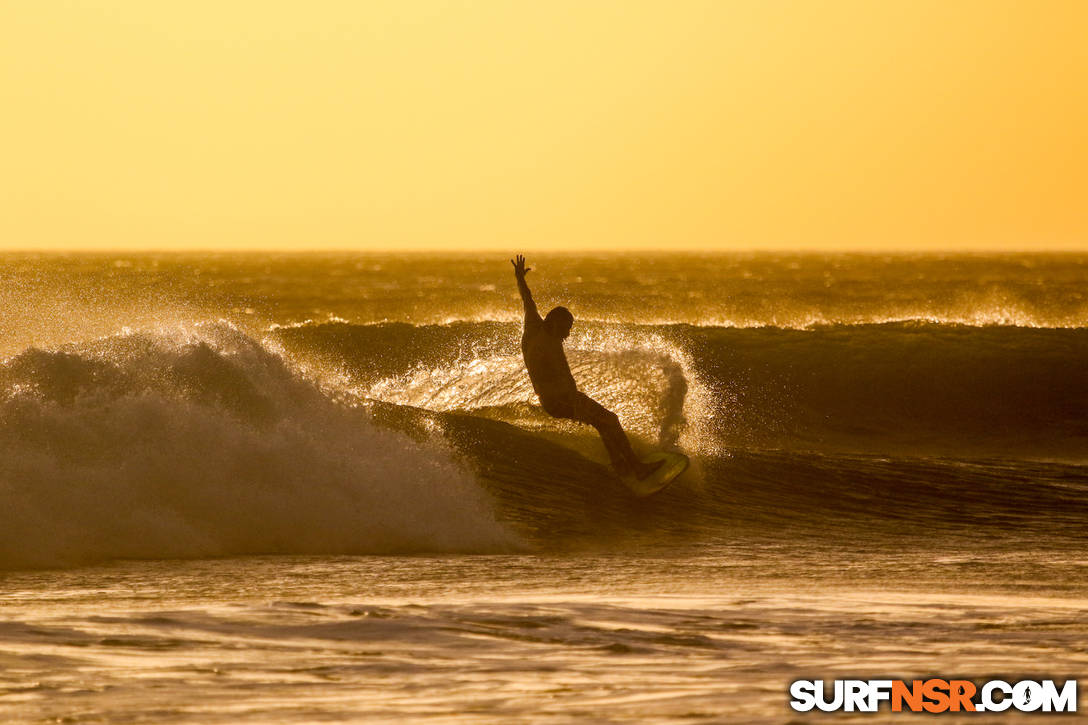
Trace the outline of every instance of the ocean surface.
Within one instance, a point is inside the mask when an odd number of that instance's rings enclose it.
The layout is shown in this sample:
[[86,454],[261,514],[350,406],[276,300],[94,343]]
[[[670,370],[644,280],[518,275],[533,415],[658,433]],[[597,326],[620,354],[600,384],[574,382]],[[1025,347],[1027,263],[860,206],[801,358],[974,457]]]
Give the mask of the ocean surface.
[[[531,255],[529,281],[541,310],[563,303],[576,315],[567,355],[581,388],[617,413],[639,451],[681,450],[693,458],[689,472],[655,498],[633,499],[613,474],[594,430],[550,418],[539,409],[519,356],[521,308],[507,254],[0,254],[0,721],[206,723],[396,720],[440,722],[791,722],[892,719],[892,714],[817,716],[790,711],[788,689],[794,679],[1083,679],[1088,661],[1088,255]],[[979,722],[976,716],[945,714],[941,721]]]

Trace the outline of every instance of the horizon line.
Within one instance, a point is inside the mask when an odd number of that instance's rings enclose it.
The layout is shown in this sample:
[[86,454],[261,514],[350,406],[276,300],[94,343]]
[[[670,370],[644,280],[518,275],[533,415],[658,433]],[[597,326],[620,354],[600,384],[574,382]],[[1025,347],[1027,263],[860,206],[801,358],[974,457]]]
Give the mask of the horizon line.
[[561,255],[628,254],[699,254],[712,255],[769,253],[776,254],[866,254],[878,256],[888,255],[927,254],[962,255],[995,254],[1019,255],[1032,254],[1088,254],[1088,243],[1076,246],[1026,247],[924,247],[920,248],[902,247],[879,249],[868,247],[793,247],[789,246],[722,248],[705,249],[693,246],[612,248],[608,247],[586,247],[582,248],[519,246],[513,243],[508,247],[487,246],[458,248],[417,246],[407,247],[300,246],[296,247],[258,246],[192,247],[162,246],[130,247],[126,246],[50,247],[0,246],[0,254],[163,254],[253,253],[316,254],[339,253],[374,254],[442,254],[521,253]]

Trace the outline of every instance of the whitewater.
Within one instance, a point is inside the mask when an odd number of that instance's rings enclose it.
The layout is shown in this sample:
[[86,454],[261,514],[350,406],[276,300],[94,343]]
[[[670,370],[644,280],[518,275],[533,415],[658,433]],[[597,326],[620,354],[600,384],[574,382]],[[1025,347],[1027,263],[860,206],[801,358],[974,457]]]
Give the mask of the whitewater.
[[786,722],[788,682],[814,676],[911,679],[934,671],[977,679],[1076,676],[1085,666],[1088,479],[1088,257],[1075,255],[542,255],[529,280],[542,309],[563,303],[576,315],[567,353],[579,387],[617,413],[637,450],[678,449],[692,456],[692,469],[660,496],[637,501],[611,472],[595,431],[542,413],[520,359],[520,305],[506,259],[500,255],[192,254],[0,254],[0,718],[6,721],[305,722],[334,719]]

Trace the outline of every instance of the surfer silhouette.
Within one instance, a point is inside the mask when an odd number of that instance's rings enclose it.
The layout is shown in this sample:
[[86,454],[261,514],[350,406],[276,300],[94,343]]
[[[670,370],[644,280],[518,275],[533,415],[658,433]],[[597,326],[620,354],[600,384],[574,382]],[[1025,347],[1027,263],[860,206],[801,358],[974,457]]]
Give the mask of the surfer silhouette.
[[524,255],[517,255],[516,259],[511,261],[525,310],[524,329],[521,344],[526,367],[534,389],[544,410],[553,417],[574,420],[594,427],[602,439],[614,469],[621,475],[632,475],[641,480],[662,466],[662,462],[645,463],[636,456],[616,414],[578,390],[563,349],[563,341],[569,336],[573,323],[573,316],[567,308],[560,306],[553,308],[543,319],[539,314],[525,278],[531,268],[526,268]]

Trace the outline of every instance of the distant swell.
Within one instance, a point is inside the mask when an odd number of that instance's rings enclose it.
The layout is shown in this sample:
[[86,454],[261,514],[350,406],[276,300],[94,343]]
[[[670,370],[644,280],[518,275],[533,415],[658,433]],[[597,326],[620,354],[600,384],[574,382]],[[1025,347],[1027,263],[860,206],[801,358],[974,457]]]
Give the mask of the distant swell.
[[483,493],[439,438],[412,437],[376,425],[365,410],[333,400],[289,369],[281,359],[235,329],[218,323],[172,334],[131,333],[57,351],[30,349],[0,365],[0,568],[75,564],[119,557],[160,558],[272,553],[384,553],[429,551],[506,551],[519,545],[493,517]]

